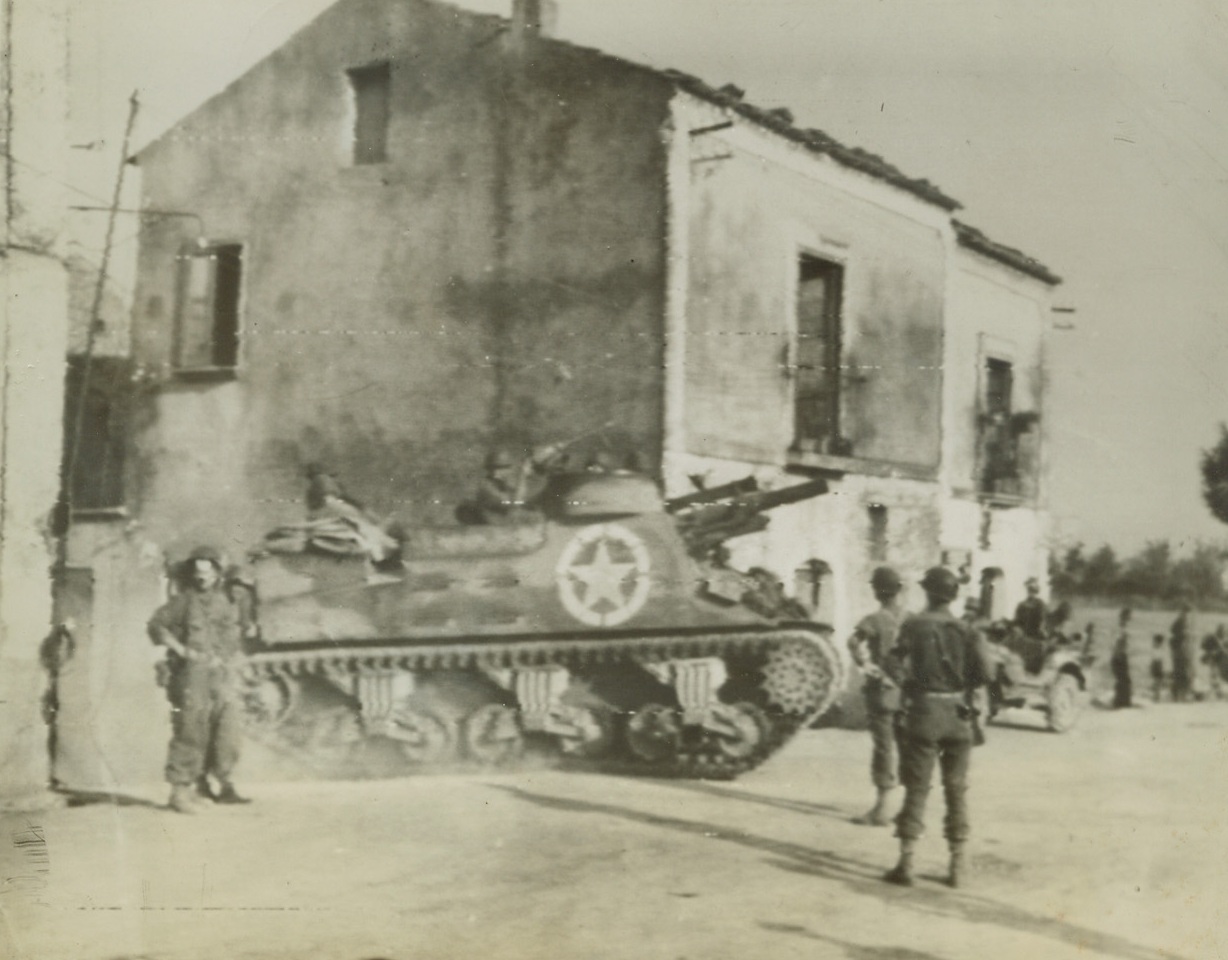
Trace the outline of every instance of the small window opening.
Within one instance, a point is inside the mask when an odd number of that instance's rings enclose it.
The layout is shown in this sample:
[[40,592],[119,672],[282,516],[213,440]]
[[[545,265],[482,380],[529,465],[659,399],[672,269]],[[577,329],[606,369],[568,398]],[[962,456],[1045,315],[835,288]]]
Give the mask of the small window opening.
[[354,103],[353,162],[357,165],[381,163],[387,161],[387,140],[390,111],[390,68],[388,62],[347,70]]
[[822,560],[813,558],[805,562],[794,571],[794,596],[813,618],[828,606],[828,592],[824,586],[830,579],[832,572],[831,566]]
[[175,340],[174,363],[179,369],[230,368],[238,365],[239,309],[242,279],[242,247],[236,243],[191,249],[180,256],[180,293]]
[[982,571],[980,577],[980,594],[978,600],[977,612],[979,616],[988,618],[997,619],[1003,605],[999,586],[1004,577],[1003,571],[996,567],[989,567]]
[[884,504],[876,503],[868,505],[867,511],[869,522],[869,557],[872,562],[886,562],[888,558],[888,509]]

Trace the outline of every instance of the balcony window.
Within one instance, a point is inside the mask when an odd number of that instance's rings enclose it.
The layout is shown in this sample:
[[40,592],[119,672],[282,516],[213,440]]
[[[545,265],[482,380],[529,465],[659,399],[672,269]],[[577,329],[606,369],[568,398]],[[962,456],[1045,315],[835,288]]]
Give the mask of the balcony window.
[[803,452],[848,455],[840,431],[841,309],[843,271],[840,266],[808,255],[799,257],[796,296],[795,387],[794,397],[795,449]]

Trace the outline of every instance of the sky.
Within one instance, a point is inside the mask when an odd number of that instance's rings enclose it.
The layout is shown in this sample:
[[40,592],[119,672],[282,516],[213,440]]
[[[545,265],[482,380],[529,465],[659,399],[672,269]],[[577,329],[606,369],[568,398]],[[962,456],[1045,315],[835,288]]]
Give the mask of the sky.
[[[1108,543],[1129,552],[1151,539],[1228,541],[1228,528],[1211,518],[1201,501],[1197,460],[1228,418],[1228,0],[862,0],[561,0],[557,35],[649,65],[686,70],[718,86],[733,81],[759,106],[789,106],[797,122],[884,156],[909,175],[928,178],[964,205],[958,217],[1040,260],[1065,279],[1054,302],[1075,312],[1055,314],[1049,361],[1050,504],[1056,542]],[[331,4],[331,0],[70,0],[72,178],[82,204],[105,202],[112,188],[130,92],[141,94],[134,146],[153,138],[255,63]],[[512,0],[461,0],[456,6],[507,15]],[[135,246],[135,223],[117,231],[117,255]],[[82,245],[98,248],[96,215]]]

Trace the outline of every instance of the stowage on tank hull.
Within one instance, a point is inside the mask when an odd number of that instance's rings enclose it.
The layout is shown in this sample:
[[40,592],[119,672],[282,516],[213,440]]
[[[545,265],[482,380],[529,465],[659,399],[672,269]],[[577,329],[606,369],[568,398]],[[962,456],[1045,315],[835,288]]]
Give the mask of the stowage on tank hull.
[[[655,490],[642,476],[630,475],[555,482],[555,499],[505,525],[424,529],[410,532],[400,568],[375,570],[361,560],[302,553],[265,555],[254,560],[261,642],[250,658],[252,677],[246,697],[251,734],[325,777],[514,763],[526,753],[556,757],[575,765],[658,775],[732,777],[761,763],[831,705],[844,684],[843,666],[822,623],[775,623],[741,605],[711,597],[669,514],[653,508]],[[620,481],[635,512],[619,512]]]

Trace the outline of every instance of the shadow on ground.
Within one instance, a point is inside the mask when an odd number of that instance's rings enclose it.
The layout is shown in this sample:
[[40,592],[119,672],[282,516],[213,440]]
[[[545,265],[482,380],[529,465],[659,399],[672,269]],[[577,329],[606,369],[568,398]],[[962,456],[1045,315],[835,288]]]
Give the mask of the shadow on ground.
[[151,809],[165,809],[165,804],[156,803],[148,799],[120,793],[89,791],[60,790],[56,792],[64,798],[67,807],[72,808],[100,804],[106,804],[125,807],[143,807]]
[[733,799],[797,813],[825,816],[846,822],[851,819],[850,812],[833,806],[806,801],[766,796],[737,788],[718,786],[700,781],[668,780],[652,780],[657,786],[710,796],[721,799]]
[[903,947],[862,945],[817,933],[799,925],[775,923],[760,921],[759,927],[770,932],[788,934],[835,946],[844,951],[846,957],[850,960],[944,960],[936,955]]
[[[602,815],[709,839],[718,840],[770,854],[769,864],[783,870],[840,883],[856,893],[889,902],[893,906],[928,915],[969,923],[987,924],[1027,934],[1045,937],[1079,950],[1089,950],[1129,960],[1187,960],[1180,955],[1137,944],[1117,936],[1056,919],[1038,916],[1016,907],[967,893],[926,887],[898,888],[881,882],[882,864],[871,865],[828,851],[764,837],[704,822],[658,815],[616,805],[544,795],[510,785],[492,783],[488,786],[540,807],[576,813]],[[925,954],[865,954],[882,960],[897,956],[904,960],[928,960]],[[782,932],[798,933],[791,926]],[[717,793],[724,793],[724,788],[711,788]]]

